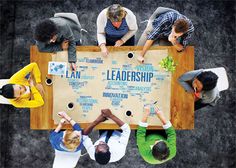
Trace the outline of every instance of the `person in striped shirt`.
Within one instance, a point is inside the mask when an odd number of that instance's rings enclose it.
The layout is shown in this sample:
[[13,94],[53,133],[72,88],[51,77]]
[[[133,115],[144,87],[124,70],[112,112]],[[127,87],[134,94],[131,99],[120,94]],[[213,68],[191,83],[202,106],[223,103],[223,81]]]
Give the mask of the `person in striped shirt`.
[[179,13],[178,11],[168,8],[159,7],[153,14],[150,18],[149,20],[146,28],[141,36],[137,45],[140,46],[144,46],[142,51],[139,57],[138,56],[138,61],[142,63],[144,62],[144,57],[147,51],[153,44],[157,42],[159,46],[160,45],[173,45],[176,49],[178,51],[183,51],[184,49],[189,43],[191,36],[194,31],[194,27],[191,21],[185,16]]

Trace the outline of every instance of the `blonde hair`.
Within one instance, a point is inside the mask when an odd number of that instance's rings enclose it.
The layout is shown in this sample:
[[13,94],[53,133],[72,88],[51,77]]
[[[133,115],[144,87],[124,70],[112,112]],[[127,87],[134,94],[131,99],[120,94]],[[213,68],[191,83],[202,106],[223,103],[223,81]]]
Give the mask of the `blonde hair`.
[[110,6],[109,6],[107,11],[107,15],[108,19],[109,19],[113,22],[122,21],[123,17],[124,18],[126,14],[126,12],[122,6],[118,4],[114,4]]
[[80,140],[81,138],[74,135],[72,130],[66,130],[65,133],[64,140],[63,142],[65,147],[71,151],[77,150],[75,149],[80,145],[81,141]]

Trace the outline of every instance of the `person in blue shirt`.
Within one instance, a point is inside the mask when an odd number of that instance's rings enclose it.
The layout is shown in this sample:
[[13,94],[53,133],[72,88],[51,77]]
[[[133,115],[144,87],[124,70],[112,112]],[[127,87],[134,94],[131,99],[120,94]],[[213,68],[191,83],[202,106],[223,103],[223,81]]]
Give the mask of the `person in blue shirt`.
[[[51,132],[50,135],[50,142],[53,148],[59,151],[70,152],[77,152],[81,150],[83,146],[82,143],[82,130],[79,124],[74,121],[66,112],[59,112],[58,115],[62,118],[56,129]],[[64,123],[66,123],[66,122],[70,123],[72,125],[73,129],[74,130],[69,130],[61,131],[61,129]]]

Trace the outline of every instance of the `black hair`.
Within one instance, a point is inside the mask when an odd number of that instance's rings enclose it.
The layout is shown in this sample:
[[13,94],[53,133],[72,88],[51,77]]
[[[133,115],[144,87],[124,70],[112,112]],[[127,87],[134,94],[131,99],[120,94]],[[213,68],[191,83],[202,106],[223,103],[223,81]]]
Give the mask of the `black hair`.
[[105,151],[107,152],[100,152],[102,151],[98,152],[95,152],[95,158],[96,162],[102,165],[107,165],[105,164],[109,163],[110,159],[110,156],[111,154],[109,150]]
[[10,99],[15,98],[14,95],[14,87],[13,89],[14,84],[7,84],[3,86],[0,90],[0,95],[1,95],[6,98]]
[[34,34],[34,38],[38,41],[43,42],[48,42],[53,36],[57,34],[57,30],[58,31],[56,26],[54,22],[53,21],[49,19],[46,19],[37,24],[35,30]]
[[152,154],[154,157],[156,159],[160,161],[167,159],[169,155],[169,149],[167,145],[164,141],[161,141],[159,142],[153,146],[152,150]]
[[218,76],[216,74],[211,71],[205,71],[203,72],[196,77],[202,84],[203,86],[202,90],[208,91],[211,90],[215,88],[217,84]]

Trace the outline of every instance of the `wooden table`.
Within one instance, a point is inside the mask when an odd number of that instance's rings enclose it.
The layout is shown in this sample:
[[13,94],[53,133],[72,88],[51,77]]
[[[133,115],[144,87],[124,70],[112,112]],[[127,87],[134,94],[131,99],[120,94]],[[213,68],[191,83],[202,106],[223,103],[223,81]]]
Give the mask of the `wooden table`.
[[[186,72],[194,69],[194,48],[191,46],[187,47],[185,51],[178,53],[174,47],[155,46],[149,50],[162,49],[168,49],[168,53],[174,58],[174,61],[179,63],[174,74],[172,74],[171,87],[171,122],[176,129],[194,129],[194,100],[191,94],[188,94],[179,84],[177,80],[179,76]],[[53,91],[52,87],[45,87],[45,83],[43,80],[42,83],[44,85],[45,91],[44,99],[45,103],[43,107],[31,109],[30,118],[30,125],[31,129],[51,129],[55,128],[54,122],[52,117],[53,105]],[[36,62],[41,70],[41,75],[42,79],[46,79],[48,62],[52,60],[51,53],[40,53],[36,46],[31,46],[30,51],[30,58],[31,62]],[[112,47],[107,47],[110,52],[114,51],[118,51],[127,50],[127,51],[134,50],[142,50],[142,47],[125,46],[116,48]],[[79,51],[94,51],[92,52],[100,51],[100,48],[96,46],[80,46],[76,48]],[[95,128],[100,129],[116,129],[119,127],[115,124],[107,124],[101,123]],[[147,129],[161,129],[161,127],[155,126],[152,126]],[[90,123],[81,123],[81,127],[84,128]],[[137,129],[137,125],[131,125],[131,129]],[[66,124],[65,128],[69,128],[70,126]]]

